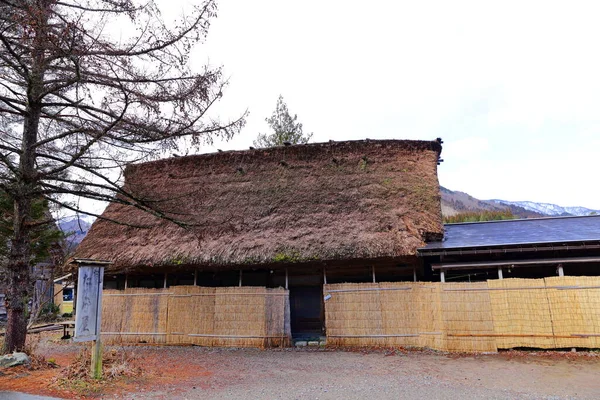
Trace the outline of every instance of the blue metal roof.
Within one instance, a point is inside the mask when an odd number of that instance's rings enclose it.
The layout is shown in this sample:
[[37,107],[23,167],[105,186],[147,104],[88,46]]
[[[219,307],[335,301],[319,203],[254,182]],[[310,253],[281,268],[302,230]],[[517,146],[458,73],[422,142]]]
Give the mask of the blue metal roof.
[[425,252],[429,250],[439,250],[495,246],[526,245],[549,243],[600,241],[600,216],[571,217],[561,217],[497,221],[453,224],[445,224],[444,241],[428,243],[421,251]]

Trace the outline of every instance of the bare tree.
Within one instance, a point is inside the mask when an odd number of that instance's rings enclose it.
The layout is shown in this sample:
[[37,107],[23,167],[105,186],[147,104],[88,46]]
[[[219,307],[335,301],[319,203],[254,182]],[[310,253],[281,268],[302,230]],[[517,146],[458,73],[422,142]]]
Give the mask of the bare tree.
[[7,285],[6,302],[8,318],[4,352],[22,349],[26,338],[26,303],[33,289],[30,275],[32,231],[39,222],[32,219],[32,203],[40,198],[76,212],[93,215],[69,200],[70,195],[96,200],[127,203],[158,215],[159,211],[122,189],[119,174],[113,174],[127,163],[155,157],[177,148],[181,138],[189,138],[194,146],[217,136],[229,138],[243,127],[244,117],[223,123],[209,114],[209,110],[221,97],[225,85],[220,68],[205,67],[199,72],[194,72],[189,65],[189,55],[193,45],[203,40],[216,13],[215,1],[207,0],[173,27],[164,22],[155,1],[149,0],[140,5],[131,0],[0,0],[0,190],[6,193],[15,207],[6,272]]

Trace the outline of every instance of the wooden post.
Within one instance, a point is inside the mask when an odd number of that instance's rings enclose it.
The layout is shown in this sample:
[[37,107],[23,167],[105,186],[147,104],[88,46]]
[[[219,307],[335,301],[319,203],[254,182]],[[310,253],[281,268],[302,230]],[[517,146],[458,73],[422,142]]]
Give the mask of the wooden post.
[[375,268],[373,265],[372,267],[372,277],[373,283],[377,283],[376,282]]
[[197,268],[194,272],[194,286],[197,286],[197,278],[198,272]]
[[126,273],[125,276],[124,289],[127,289],[128,287],[128,276]]
[[239,287],[243,286],[242,285],[242,275],[243,273],[241,269],[239,272]]
[[288,290],[288,270],[289,269],[285,268],[285,289]]
[[103,284],[103,274],[104,268],[102,268],[100,274],[100,279],[97,304],[96,320],[96,340],[92,341],[91,376],[95,379],[102,379],[102,354],[101,331],[102,300]]
[[417,276],[416,267],[413,267],[413,281],[416,282],[417,282]]
[[503,272],[502,267],[498,267],[498,277],[501,281],[503,278]]
[[164,275],[164,287],[166,290],[167,286],[167,277],[168,273],[165,272]]
[[443,269],[441,270],[440,271],[440,280],[441,282],[445,282],[445,270]]
[[324,283],[326,286],[327,282],[326,271],[326,267],[324,267],[323,272]]
[[562,277],[563,275],[564,277],[564,271],[563,266],[562,264],[558,264],[558,270],[557,268],[558,276]]
[[97,379],[102,379],[102,345],[100,335],[99,333],[96,340],[92,341],[92,347],[91,351],[92,355],[91,360],[91,374],[92,378]]

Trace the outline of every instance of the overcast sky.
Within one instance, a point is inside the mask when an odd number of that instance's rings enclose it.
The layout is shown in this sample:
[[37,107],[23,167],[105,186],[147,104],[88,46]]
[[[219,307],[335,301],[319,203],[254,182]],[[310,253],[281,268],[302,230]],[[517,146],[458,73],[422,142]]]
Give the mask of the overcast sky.
[[247,149],[258,134],[269,129],[263,120],[273,112],[279,93],[283,95],[292,113],[296,113],[315,142],[371,138],[444,140],[443,161],[439,168],[440,184],[454,190],[460,190],[482,199],[528,200],[600,209],[600,187],[597,157],[600,153],[600,31],[598,2],[555,1],[435,1],[233,0],[219,0],[219,16],[213,22],[207,42],[194,50],[194,63],[223,64],[231,83],[219,109],[224,116],[234,116],[249,108],[247,127],[234,140],[214,146],[223,149]]

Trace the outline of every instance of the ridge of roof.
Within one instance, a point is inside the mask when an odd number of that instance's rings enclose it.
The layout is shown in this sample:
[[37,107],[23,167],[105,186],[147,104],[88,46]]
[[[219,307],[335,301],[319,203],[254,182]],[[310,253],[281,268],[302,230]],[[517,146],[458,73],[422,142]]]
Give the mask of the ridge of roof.
[[329,148],[345,146],[382,145],[393,145],[410,150],[430,150],[437,151],[438,155],[442,152],[442,142],[439,140],[418,140],[396,139],[362,139],[360,140],[334,141],[300,144],[277,146],[262,148],[256,148],[240,150],[227,150],[205,153],[171,157],[131,164],[126,166],[135,168],[172,162],[183,162],[196,159],[199,160],[223,157],[234,155],[251,155],[263,153],[273,153],[282,150],[294,152],[305,149],[311,150],[314,149]]

